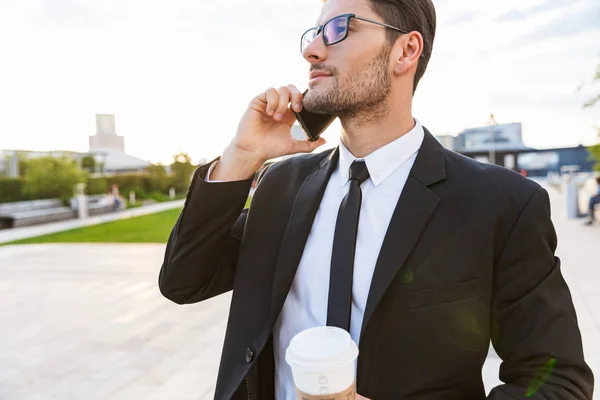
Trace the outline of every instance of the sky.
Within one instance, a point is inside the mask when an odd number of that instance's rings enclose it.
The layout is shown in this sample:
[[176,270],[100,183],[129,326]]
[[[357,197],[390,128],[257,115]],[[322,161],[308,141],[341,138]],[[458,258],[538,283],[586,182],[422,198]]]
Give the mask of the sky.
[[[0,149],[63,150],[88,151],[88,136],[95,133],[95,114],[115,114],[117,133],[125,137],[126,153],[155,162],[170,163],[172,155],[185,150],[196,160],[216,157],[227,146],[250,99],[267,88],[294,84],[302,90],[307,86],[308,65],[299,52],[299,36],[317,20],[322,2],[318,0],[228,0],[223,2],[199,0],[0,0]],[[600,90],[600,85],[579,86],[591,80],[600,61],[600,2],[596,0],[434,0],[438,21],[432,59],[414,98],[413,113],[434,135],[457,134],[466,128],[485,125],[492,112],[498,123],[522,122],[525,145],[540,148],[594,144],[600,124],[600,108],[582,109],[586,100]],[[339,124],[333,124],[324,135],[330,148],[338,142]]]

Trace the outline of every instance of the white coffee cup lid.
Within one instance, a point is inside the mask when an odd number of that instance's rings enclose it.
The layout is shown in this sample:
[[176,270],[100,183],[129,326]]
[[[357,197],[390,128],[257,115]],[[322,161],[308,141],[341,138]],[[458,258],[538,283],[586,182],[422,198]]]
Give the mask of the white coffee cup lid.
[[296,335],[291,341],[287,349],[285,358],[288,364],[293,367],[301,370],[318,372],[342,368],[355,361],[358,355],[358,348],[348,332],[342,329],[335,327],[318,327],[305,330]]

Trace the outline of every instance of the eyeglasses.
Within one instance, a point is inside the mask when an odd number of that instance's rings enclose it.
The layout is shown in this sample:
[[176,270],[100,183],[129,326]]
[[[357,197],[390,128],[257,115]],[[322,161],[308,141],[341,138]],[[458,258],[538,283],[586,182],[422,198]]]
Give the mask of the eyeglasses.
[[301,37],[301,52],[303,53],[306,47],[311,43],[323,32],[323,42],[328,46],[338,43],[346,39],[348,35],[350,20],[353,19],[364,21],[392,29],[404,34],[408,34],[408,31],[383,23],[369,19],[357,16],[356,14],[343,14],[330,19],[320,26],[308,29]]

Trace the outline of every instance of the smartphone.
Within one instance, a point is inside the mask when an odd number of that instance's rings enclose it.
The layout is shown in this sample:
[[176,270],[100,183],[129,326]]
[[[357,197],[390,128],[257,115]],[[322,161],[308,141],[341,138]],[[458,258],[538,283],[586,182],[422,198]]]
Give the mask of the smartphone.
[[[308,111],[303,107],[299,114],[290,108],[296,117],[298,122],[306,134],[308,141],[315,142],[320,136],[335,119],[337,117],[332,115],[312,113]],[[305,90],[304,94],[306,94]]]

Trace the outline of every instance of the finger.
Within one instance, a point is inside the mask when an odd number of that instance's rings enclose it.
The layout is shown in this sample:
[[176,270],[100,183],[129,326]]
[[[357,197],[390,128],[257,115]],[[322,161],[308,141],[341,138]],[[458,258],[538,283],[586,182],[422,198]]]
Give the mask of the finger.
[[296,117],[292,111],[291,109],[287,109],[283,119],[280,121],[291,127],[292,126],[297,122]]
[[275,111],[274,119],[278,121],[282,120],[288,108],[288,105],[290,101],[291,91],[286,87],[280,87],[278,91],[279,95],[279,101],[278,106]]
[[311,142],[307,140],[300,140],[294,139],[294,148],[293,153],[310,153],[327,142],[323,137],[319,137],[316,142]]
[[297,87],[293,85],[289,85],[286,87],[290,90],[291,96],[291,104],[294,111],[299,112],[302,110],[302,105],[303,95]]
[[263,95],[266,102],[266,104],[265,111],[268,116],[273,116],[275,111],[279,104],[279,95],[276,89],[274,88],[269,88]]

